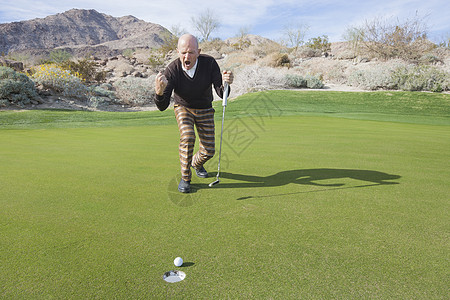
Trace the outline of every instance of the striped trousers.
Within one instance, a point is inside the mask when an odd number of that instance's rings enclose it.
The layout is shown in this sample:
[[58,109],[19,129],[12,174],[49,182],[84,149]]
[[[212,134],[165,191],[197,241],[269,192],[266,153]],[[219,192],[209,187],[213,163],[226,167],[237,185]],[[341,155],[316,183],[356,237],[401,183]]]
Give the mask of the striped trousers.
[[[179,154],[181,167],[181,178],[186,181],[191,181],[191,166],[197,169],[201,167],[205,163],[214,156],[215,150],[215,137],[214,132],[215,128],[214,123],[214,114],[215,110],[213,108],[203,109],[193,109],[177,105],[174,109],[175,114],[180,134]],[[195,133],[194,124],[197,129],[199,140],[199,150],[193,155],[195,141],[196,137]]]

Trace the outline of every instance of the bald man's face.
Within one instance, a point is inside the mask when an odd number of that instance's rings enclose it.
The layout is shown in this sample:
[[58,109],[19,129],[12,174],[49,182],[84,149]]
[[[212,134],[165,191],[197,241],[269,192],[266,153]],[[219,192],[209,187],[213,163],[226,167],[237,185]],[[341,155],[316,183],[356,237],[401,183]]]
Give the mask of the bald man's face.
[[179,41],[177,51],[178,51],[178,55],[185,69],[189,70],[194,66],[197,59],[200,54],[200,49],[198,49],[198,45],[195,39],[189,38],[181,38]]

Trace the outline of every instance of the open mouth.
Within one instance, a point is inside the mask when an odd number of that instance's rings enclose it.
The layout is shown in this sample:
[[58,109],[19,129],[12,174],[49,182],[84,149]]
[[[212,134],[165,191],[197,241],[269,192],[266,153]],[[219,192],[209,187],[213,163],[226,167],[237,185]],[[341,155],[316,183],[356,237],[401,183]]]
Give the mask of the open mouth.
[[185,66],[188,68],[191,64],[191,62],[189,61],[185,61]]

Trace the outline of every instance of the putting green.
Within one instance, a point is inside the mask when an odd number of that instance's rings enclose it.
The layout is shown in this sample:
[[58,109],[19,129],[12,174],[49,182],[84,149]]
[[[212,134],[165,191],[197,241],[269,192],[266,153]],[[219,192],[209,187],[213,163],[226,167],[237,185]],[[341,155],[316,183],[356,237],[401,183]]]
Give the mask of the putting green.
[[[357,120],[319,116],[281,116],[268,117],[244,116],[226,119],[220,183],[211,189],[207,186],[215,178],[193,178],[193,193],[185,195],[176,191],[179,178],[178,131],[175,124],[146,126],[114,126],[103,128],[67,128],[0,131],[0,262],[0,298],[10,299],[69,298],[131,299],[136,298],[305,298],[309,299],[340,298],[444,299],[448,296],[449,274],[449,172],[450,126]],[[183,281],[171,284],[162,280],[165,272],[179,269],[187,274]],[[213,177],[218,165],[216,158],[206,166]],[[181,256],[186,264],[178,269],[172,264],[176,256]]]

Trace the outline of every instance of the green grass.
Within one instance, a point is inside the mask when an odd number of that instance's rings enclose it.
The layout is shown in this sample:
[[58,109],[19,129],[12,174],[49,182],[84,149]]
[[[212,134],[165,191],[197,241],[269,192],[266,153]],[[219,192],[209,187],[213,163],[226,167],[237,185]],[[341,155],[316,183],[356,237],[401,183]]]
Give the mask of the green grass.
[[[418,123],[423,124],[448,125],[450,114],[450,94],[407,92],[337,92],[303,91],[299,92],[287,91],[271,91],[244,95],[230,102],[226,115],[226,119],[241,118],[247,116],[253,117],[268,116],[307,115],[341,117],[355,119]],[[28,111],[0,111],[0,129],[18,129],[67,128],[154,125],[176,124],[173,117],[173,111],[169,110],[162,112],[105,112],[50,110],[32,110]],[[217,101],[213,104],[217,111],[222,111],[221,102]],[[216,113],[216,119],[220,121],[222,114]]]
[[[422,93],[398,93],[399,97],[423,109],[418,110],[361,103],[370,98],[382,102],[383,93],[320,93],[288,92],[281,91],[243,96],[230,103],[227,112],[222,161],[222,182],[212,189],[207,186],[213,179],[193,178],[193,194],[183,195],[176,191],[178,180],[178,132],[172,112],[128,113],[65,112],[53,111],[0,112],[0,119],[5,129],[0,132],[0,299],[145,299],[149,298],[204,299],[228,298],[281,299],[447,299],[449,282],[449,193],[450,129],[448,121],[448,96]],[[163,273],[173,269],[183,270],[188,276],[182,283],[170,284],[162,280]],[[176,269],[172,262],[177,255],[183,257],[187,265]],[[207,165],[213,176],[218,165],[216,158]],[[220,111],[216,126],[220,128]]]
[[163,112],[106,112],[84,111],[54,110],[30,110],[28,111],[0,111],[0,128],[5,129],[36,129],[59,128],[72,128],[95,127],[127,126],[168,124],[173,123],[173,112],[168,110]]
[[351,92],[294,92],[286,91],[279,91],[263,92],[255,94],[247,94],[238,98],[234,105],[230,105],[228,112],[243,116],[248,114],[272,116],[281,115],[314,115],[340,117],[355,119],[418,123],[425,124],[449,125],[450,109],[450,94],[397,92],[361,92],[357,93]]

